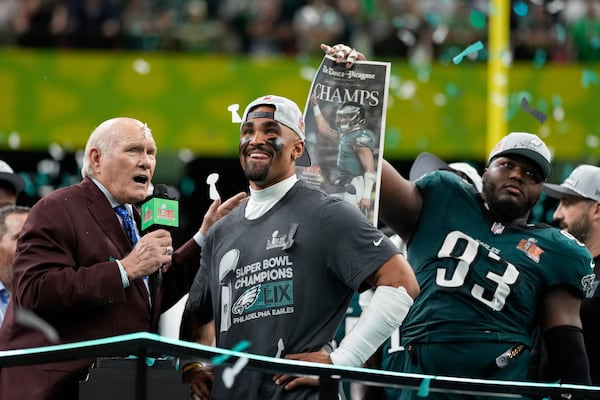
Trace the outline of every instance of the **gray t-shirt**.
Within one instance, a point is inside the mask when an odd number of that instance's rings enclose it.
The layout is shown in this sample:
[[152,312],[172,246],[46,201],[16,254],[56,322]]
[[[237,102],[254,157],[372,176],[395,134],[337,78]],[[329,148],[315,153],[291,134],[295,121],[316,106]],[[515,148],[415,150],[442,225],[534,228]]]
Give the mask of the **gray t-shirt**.
[[[353,205],[328,195],[299,181],[267,214],[251,221],[244,217],[244,206],[240,206],[212,227],[207,234],[201,257],[201,267],[190,292],[191,307],[202,323],[215,319],[217,347],[231,348],[244,339],[250,342],[249,353],[271,356],[316,351],[332,340],[354,292],[368,287],[363,281],[398,251],[385,235],[375,228]],[[286,399],[317,398],[319,389],[309,388],[286,392],[271,381],[274,374],[251,371],[247,368],[237,376],[233,389],[226,389],[221,378],[222,369],[216,369],[212,396],[217,399]]]

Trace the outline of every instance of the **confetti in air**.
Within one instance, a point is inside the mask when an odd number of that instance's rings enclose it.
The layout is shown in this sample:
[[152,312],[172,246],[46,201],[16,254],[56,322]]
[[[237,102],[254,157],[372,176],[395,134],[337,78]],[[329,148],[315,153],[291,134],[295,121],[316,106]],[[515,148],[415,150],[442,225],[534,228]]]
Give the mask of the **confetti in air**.
[[145,75],[149,74],[151,70],[151,66],[149,62],[141,58],[137,58],[139,59],[134,60],[132,67],[135,72],[141,75]]
[[278,350],[275,356],[275,358],[280,358],[282,353],[285,348],[284,342],[282,338],[280,338],[278,342]]
[[464,50],[453,58],[453,62],[454,64],[458,64],[462,61],[464,57],[483,49],[483,44],[481,41],[477,41],[469,46]]
[[484,29],[487,23],[486,17],[484,13],[478,10],[474,10],[470,13],[469,18],[470,22],[472,26],[478,29]]
[[546,62],[547,56],[545,51],[541,49],[537,49],[535,53],[533,63],[536,69],[539,69],[543,67]]
[[16,307],[15,310],[15,321],[21,325],[40,332],[52,343],[57,344],[60,340],[59,335],[55,328],[47,322],[35,314],[31,311],[27,309]]
[[529,9],[527,4],[522,1],[518,1],[514,3],[513,8],[514,13],[522,17],[527,15]]
[[591,85],[598,85],[599,83],[599,79],[597,74],[592,70],[588,69],[584,69],[582,73],[581,83],[584,88],[588,88]]
[[544,123],[547,118],[547,115],[530,107],[526,97],[523,97],[521,101],[521,106],[523,110],[524,111],[529,113],[530,114],[537,120],[542,124]]
[[232,116],[232,123],[241,123],[242,121],[240,116],[237,111],[239,110],[239,104],[233,104],[228,106],[227,110],[231,112]]
[[[218,366],[231,357],[231,355],[225,354],[217,356],[216,356],[211,359],[211,363],[215,366]],[[242,340],[231,349],[231,351],[235,351],[239,352],[243,351],[249,347],[251,343],[250,342],[246,340]]]
[[223,372],[222,377],[224,384],[227,389],[232,387],[236,377],[239,373],[247,364],[249,360],[245,356],[237,360],[233,367],[227,367]]
[[424,378],[419,387],[417,395],[420,397],[428,397],[429,393],[430,386],[431,380],[430,378]]

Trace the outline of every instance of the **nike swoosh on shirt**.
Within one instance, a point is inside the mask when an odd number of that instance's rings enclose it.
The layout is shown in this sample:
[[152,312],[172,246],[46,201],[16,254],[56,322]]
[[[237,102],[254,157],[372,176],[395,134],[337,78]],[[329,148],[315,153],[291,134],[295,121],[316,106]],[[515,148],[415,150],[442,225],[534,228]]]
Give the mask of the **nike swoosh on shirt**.
[[380,239],[376,241],[374,239],[373,243],[375,247],[377,247],[381,244],[384,237],[381,237]]

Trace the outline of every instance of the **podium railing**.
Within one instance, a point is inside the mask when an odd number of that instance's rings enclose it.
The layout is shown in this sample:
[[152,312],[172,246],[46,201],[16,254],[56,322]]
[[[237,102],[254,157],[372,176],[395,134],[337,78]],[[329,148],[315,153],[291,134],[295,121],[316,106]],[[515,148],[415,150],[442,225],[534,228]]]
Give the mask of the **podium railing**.
[[370,385],[418,390],[425,395],[430,391],[439,391],[463,394],[484,394],[492,396],[517,398],[521,397],[558,398],[568,393],[577,398],[600,398],[600,387],[563,384],[473,379],[394,372],[373,369],[346,367],[283,359],[224,349],[163,337],[156,334],[142,332],[101,339],[25,349],[0,351],[0,368],[70,360],[81,358],[106,357],[125,354],[137,356],[135,386],[136,400],[146,400],[147,380],[147,357],[157,355],[208,360],[221,356],[224,365],[232,365],[240,357],[248,358],[248,362],[245,368],[273,373],[283,373],[296,376],[303,375],[317,376],[320,380],[320,399],[335,399],[339,382],[352,382]]

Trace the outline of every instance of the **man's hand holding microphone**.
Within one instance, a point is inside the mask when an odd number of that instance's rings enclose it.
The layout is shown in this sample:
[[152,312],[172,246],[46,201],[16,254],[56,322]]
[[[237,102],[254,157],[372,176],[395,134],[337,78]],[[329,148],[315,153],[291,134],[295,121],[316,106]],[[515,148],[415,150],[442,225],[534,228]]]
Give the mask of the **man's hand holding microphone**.
[[173,252],[171,230],[179,226],[178,209],[178,202],[169,196],[167,186],[163,184],[155,184],[152,197],[141,206],[142,220],[142,236],[129,255],[122,259],[121,263],[127,274],[129,280],[136,279],[153,274],[157,270],[162,267],[166,269],[171,263]]

